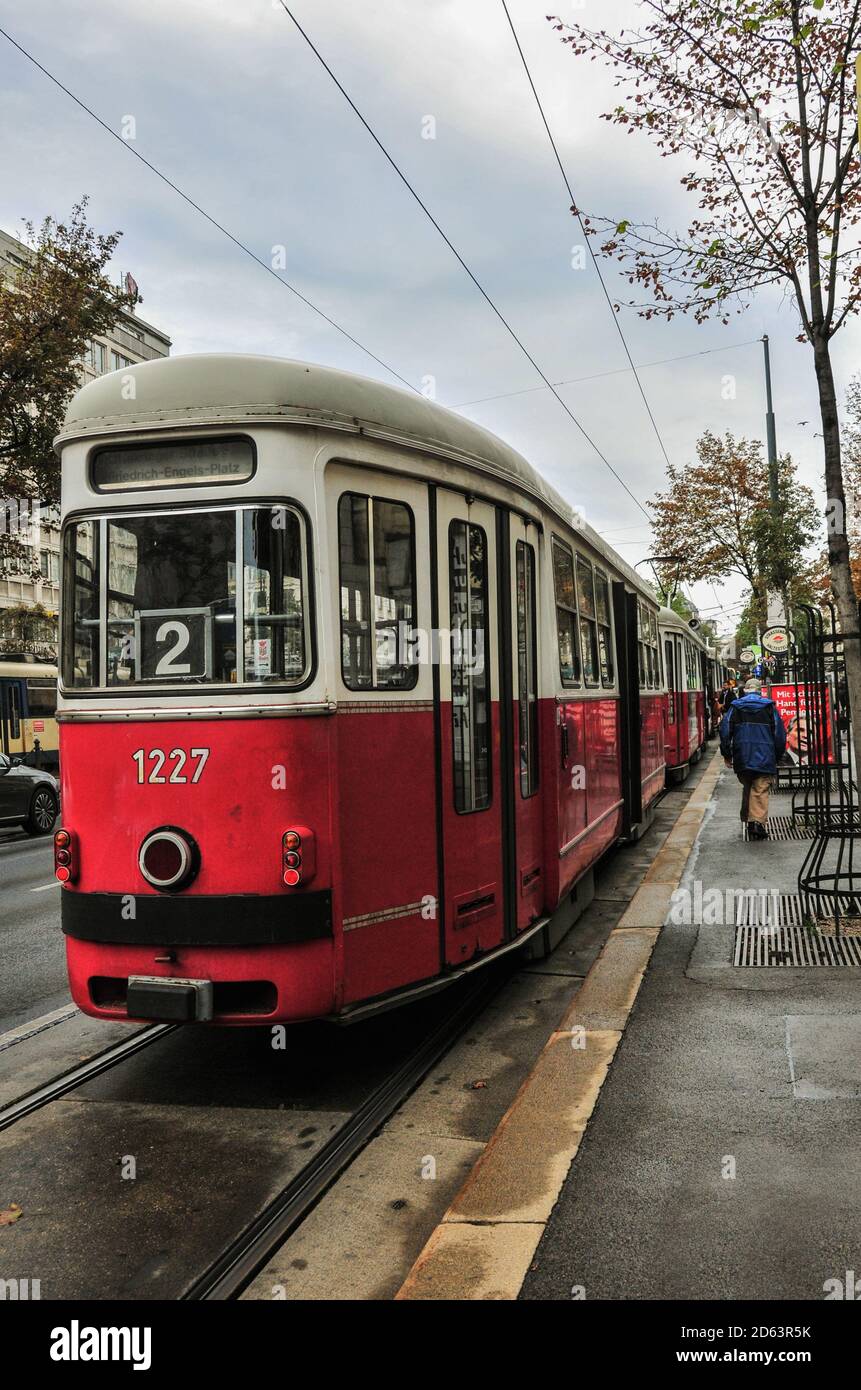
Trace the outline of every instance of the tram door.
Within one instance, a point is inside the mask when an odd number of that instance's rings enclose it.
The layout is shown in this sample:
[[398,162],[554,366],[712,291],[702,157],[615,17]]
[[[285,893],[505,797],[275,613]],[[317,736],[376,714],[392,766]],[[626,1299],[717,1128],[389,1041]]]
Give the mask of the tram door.
[[443,949],[446,964],[456,965],[506,940],[509,904],[507,848],[510,831],[510,794],[506,803],[503,762],[511,763],[511,744],[504,758],[502,726],[512,724],[501,705],[500,640],[507,644],[500,617],[500,581],[499,559],[508,560],[499,545],[497,508],[439,488],[436,493],[436,570],[440,640],[438,685],[441,824],[445,887]]
[[22,702],[21,697],[22,683],[14,679],[0,681],[0,751],[10,754],[23,751],[23,745],[19,746],[22,735]]

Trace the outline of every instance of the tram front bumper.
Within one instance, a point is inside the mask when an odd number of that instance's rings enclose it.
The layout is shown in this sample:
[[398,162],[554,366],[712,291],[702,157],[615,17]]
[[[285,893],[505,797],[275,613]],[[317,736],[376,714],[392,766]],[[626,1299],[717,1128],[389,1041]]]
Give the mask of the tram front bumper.
[[128,982],[127,1009],[129,1018],[166,1022],[200,1022],[212,1020],[213,1015],[213,981],[203,980],[141,976],[130,976]]

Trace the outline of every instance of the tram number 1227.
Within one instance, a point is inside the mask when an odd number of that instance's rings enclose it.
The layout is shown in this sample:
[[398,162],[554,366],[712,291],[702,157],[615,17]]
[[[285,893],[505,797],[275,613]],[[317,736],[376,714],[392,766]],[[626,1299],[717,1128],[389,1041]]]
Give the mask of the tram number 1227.
[[[145,783],[154,784],[170,784],[198,783],[210,753],[210,748],[192,748],[189,755],[184,750],[174,749],[167,753],[161,749],[155,748],[148,751],[141,749],[134,751],[132,756],[137,765],[137,782],[140,786]],[[197,761],[191,777],[187,776],[184,770],[190,758]],[[175,765],[169,776],[162,775],[168,760],[174,761]],[[153,763],[147,776],[146,765],[147,758]]]

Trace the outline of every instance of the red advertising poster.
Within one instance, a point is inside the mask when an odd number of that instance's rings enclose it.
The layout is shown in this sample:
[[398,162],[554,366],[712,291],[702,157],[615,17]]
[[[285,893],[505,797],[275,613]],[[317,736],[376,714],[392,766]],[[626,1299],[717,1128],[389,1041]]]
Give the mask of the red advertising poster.
[[[807,686],[791,684],[775,684],[763,689],[774,702],[780,714],[787,732],[787,755],[793,763],[808,763],[811,758],[811,729],[814,713],[807,708]],[[827,761],[831,764],[834,760],[832,737],[832,713],[831,690],[826,686],[822,688],[824,698],[820,705],[825,725],[818,741],[821,747],[823,740],[827,751]]]

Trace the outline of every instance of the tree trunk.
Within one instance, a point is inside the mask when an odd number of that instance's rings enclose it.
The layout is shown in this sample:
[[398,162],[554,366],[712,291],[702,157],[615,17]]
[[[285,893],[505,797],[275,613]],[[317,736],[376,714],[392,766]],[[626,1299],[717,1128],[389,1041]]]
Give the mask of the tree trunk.
[[848,539],[846,533],[846,512],[841,460],[840,432],[835,390],[828,338],[816,335],[813,344],[824,444],[828,529],[828,550],[831,578],[844,644],[847,684],[851,716],[851,729],[855,758],[855,778],[861,770],[861,639],[859,635],[859,611],[852,581]]

